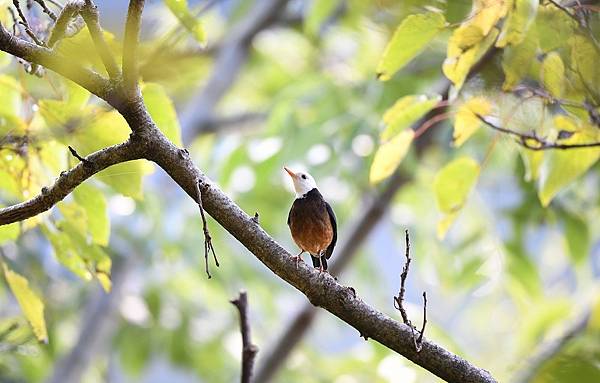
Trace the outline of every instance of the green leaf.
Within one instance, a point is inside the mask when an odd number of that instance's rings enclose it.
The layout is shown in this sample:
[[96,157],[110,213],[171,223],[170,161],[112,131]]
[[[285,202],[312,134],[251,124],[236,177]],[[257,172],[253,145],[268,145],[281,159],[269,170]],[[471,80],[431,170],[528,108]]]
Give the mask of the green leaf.
[[173,103],[166,93],[161,85],[153,83],[145,83],[142,87],[142,95],[147,108],[152,118],[160,130],[164,133],[167,138],[177,146],[182,146],[181,135],[181,129]]
[[585,84],[585,87],[594,90],[600,89],[600,67],[598,64],[600,57],[593,44],[584,35],[574,35],[569,41],[571,48],[571,63],[576,74],[575,77]]
[[73,193],[75,199],[78,204],[84,208],[86,214],[87,228],[94,243],[104,246],[108,245],[110,230],[110,223],[107,210],[107,203],[104,194],[98,189],[86,183],[78,186]]
[[538,8],[539,0],[512,0],[512,6],[509,14],[505,21],[501,32],[496,43],[496,46],[502,48],[508,45],[516,45],[521,43],[524,39],[528,31],[536,16]]
[[64,80],[67,95],[66,102],[68,106],[74,109],[78,110],[83,108],[87,103],[91,95],[90,92],[83,88],[79,85],[69,80],[65,79]]
[[[5,243],[9,241],[14,241],[19,237],[20,233],[20,226],[18,221],[14,223],[0,226],[0,245]],[[1,171],[0,176],[2,176]]]
[[79,254],[75,245],[69,236],[62,231],[51,228],[46,225],[42,225],[41,227],[44,235],[50,242],[54,250],[56,259],[64,266],[76,275],[84,280],[88,281],[92,279],[92,275],[88,269],[86,264]]
[[442,14],[437,13],[414,14],[405,18],[395,32],[391,40],[386,47],[377,68],[377,77],[383,81],[389,80],[393,75],[411,60],[425,49],[428,44],[436,35],[442,31],[445,25],[445,20]]
[[389,108],[384,114],[383,119],[386,129],[382,132],[381,139],[385,141],[398,134],[399,132],[408,127],[422,117],[441,101],[441,96],[436,96],[429,99],[424,95],[419,96],[411,95],[400,98],[391,108]]
[[462,157],[452,161],[441,169],[436,175],[433,186],[438,207],[443,213],[452,213],[461,209],[465,203],[469,194],[474,187],[480,171],[480,166],[474,159],[467,157]]
[[166,5],[193,37],[197,41],[204,47],[206,44],[206,34],[202,23],[191,13],[186,0],[165,0]]
[[0,69],[5,67],[11,63],[12,59],[11,55],[8,54],[8,53],[1,51],[0,54]]
[[491,103],[486,99],[482,97],[474,97],[462,104],[457,111],[455,116],[454,131],[453,135],[454,145],[457,147],[461,146],[466,140],[472,136],[481,125],[482,123],[478,116],[478,115],[483,117],[489,114],[492,109]]
[[5,75],[0,75],[0,135],[11,133],[13,134],[21,132],[24,128],[24,124],[20,117],[22,106],[22,89],[19,83],[12,77]]
[[414,137],[414,131],[409,129],[401,132],[389,141],[380,146],[374,156],[370,171],[370,182],[374,184],[380,182],[392,175],[399,165],[406,154]]
[[319,33],[322,24],[327,21],[327,20],[336,8],[339,3],[339,0],[312,0],[308,11],[308,15],[304,19],[304,30],[306,34],[313,36],[317,36]]
[[[540,182],[538,194],[540,200],[543,206],[548,206],[555,195],[584,173],[600,158],[600,148],[588,148],[565,150],[553,150],[546,154],[544,161],[540,170]],[[576,122],[565,116],[557,116],[554,121],[555,126],[561,131],[567,131],[572,133],[571,137],[565,140],[561,140],[560,143],[567,144],[573,144],[591,142],[596,142],[600,139],[600,135],[595,127],[585,126],[577,126]]]
[[151,173],[154,167],[145,160],[136,160],[114,165],[102,171],[96,175],[97,179],[112,187],[117,192],[123,195],[139,200],[143,199],[143,179],[144,175]]
[[586,220],[579,216],[565,211],[562,216],[565,227],[564,235],[566,240],[570,256],[573,263],[578,264],[582,263],[587,259],[590,249],[590,232]]
[[543,60],[541,67],[541,79],[544,86],[554,98],[561,98],[564,92],[565,86],[565,67],[559,54],[555,52],[549,52]]
[[502,88],[505,91],[510,91],[525,77],[535,59],[538,45],[537,35],[533,33],[528,33],[523,41],[517,45],[509,45],[503,49],[502,58],[502,67],[505,75],[505,79]]
[[48,338],[44,316],[44,304],[36,293],[32,291],[27,280],[17,273],[9,269],[5,263],[2,263],[5,277],[10,288],[17,300],[38,341],[47,343]]
[[521,147],[520,146],[519,151],[521,156],[525,167],[526,173],[525,171],[524,179],[529,182],[539,179],[539,171],[544,158],[544,151],[540,150],[536,151]]

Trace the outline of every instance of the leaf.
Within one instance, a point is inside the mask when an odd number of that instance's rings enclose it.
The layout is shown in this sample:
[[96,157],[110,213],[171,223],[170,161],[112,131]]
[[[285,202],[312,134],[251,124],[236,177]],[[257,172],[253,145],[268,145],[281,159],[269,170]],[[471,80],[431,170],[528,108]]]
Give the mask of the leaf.
[[304,31],[309,35],[313,36],[317,36],[323,23],[327,21],[327,20],[336,8],[339,3],[337,0],[312,0],[308,11],[308,15],[304,19]]
[[400,98],[391,108],[386,111],[383,117],[383,121],[386,127],[381,136],[382,141],[386,141],[421,118],[435,106],[440,102],[441,96],[437,96],[430,98],[424,95],[417,96],[411,95]]
[[414,136],[414,131],[409,129],[401,132],[389,141],[380,146],[374,156],[370,171],[370,182],[374,184],[380,182],[393,174],[407,153]]
[[98,173],[96,176],[99,180],[112,187],[117,192],[123,195],[139,200],[143,200],[143,179],[144,175],[151,173],[154,167],[145,160],[136,160],[114,165]]
[[564,235],[566,240],[571,260],[576,264],[580,264],[585,261],[588,257],[590,249],[590,232],[586,220],[579,216],[565,211],[562,216],[565,227]]
[[483,36],[487,36],[501,18],[506,14],[507,8],[507,0],[473,0],[473,8],[471,15],[466,24],[477,26],[482,32]]
[[22,106],[22,89],[19,83],[12,77],[5,75],[0,75],[0,135],[11,133],[20,133],[24,128],[24,124],[20,117]]
[[[600,148],[588,148],[565,150],[553,150],[546,155],[540,171],[540,181],[538,193],[539,198],[543,206],[548,206],[555,195],[584,173],[600,158]],[[595,127],[587,126],[578,126],[576,122],[565,116],[557,116],[554,120],[554,124],[560,130],[574,133],[568,139],[562,140],[559,143],[570,144],[593,142],[600,140],[600,135]]]
[[[18,221],[14,223],[0,226],[0,245],[1,245],[9,241],[14,241],[19,237],[20,233],[20,226]],[[0,177],[3,176],[0,171]]]
[[535,20],[538,8],[539,0],[512,0],[512,6],[509,14],[505,21],[501,32],[496,43],[496,47],[503,48],[509,45],[516,45],[521,43],[524,39],[532,23]]
[[488,100],[482,97],[474,97],[462,104],[456,112],[453,137],[455,147],[460,147],[467,139],[471,137],[482,124],[481,120],[476,116],[478,115],[483,117],[489,114],[492,110],[492,106]]
[[464,205],[479,176],[480,168],[479,164],[473,159],[468,157],[462,157],[454,160],[445,166],[437,173],[433,183],[433,187],[436,198],[437,206],[445,215],[438,223],[437,233],[439,238],[443,237],[456,217],[458,212]]
[[383,81],[389,80],[395,73],[426,48],[427,44],[444,28],[446,22],[442,14],[430,13],[411,15],[404,19],[400,25],[396,30],[391,40],[386,47],[377,67],[377,78]]
[[539,180],[539,171],[544,158],[544,151],[540,150],[536,151],[521,147],[519,149],[525,168],[526,172],[525,171],[524,179],[529,182]]
[[561,98],[564,92],[565,86],[565,68],[563,63],[559,54],[555,52],[549,52],[543,60],[541,67],[541,79],[544,86],[554,98]]
[[67,79],[63,79],[66,88],[67,96],[66,102],[68,106],[74,109],[78,110],[83,108],[87,103],[91,95],[90,92],[79,85]]
[[186,29],[190,32],[194,39],[204,47],[206,44],[206,34],[202,23],[191,13],[186,0],[165,0],[165,4]]
[[167,138],[177,146],[182,146],[181,135],[181,129],[173,103],[166,93],[161,85],[153,83],[145,83],[142,88],[142,95],[147,108],[150,115],[160,130],[164,133]]
[[62,231],[51,228],[46,225],[41,226],[44,235],[50,242],[53,248],[56,259],[65,267],[85,281],[89,281],[92,279],[92,275],[88,269],[86,264],[79,254],[74,244],[69,236]]
[[492,45],[499,33],[497,28],[492,29],[488,35],[481,41],[469,48],[465,48],[465,43],[463,35],[458,28],[453,34],[448,41],[447,58],[443,61],[442,69],[447,78],[452,82],[457,90],[461,88],[469,73],[473,65],[478,62]]
[[80,185],[74,190],[73,194],[76,201],[85,210],[86,216],[87,228],[94,243],[104,246],[108,245],[110,230],[110,223],[107,210],[107,203],[104,194],[96,188],[86,183]]
[[590,41],[586,37],[579,35],[574,35],[569,41],[571,49],[571,62],[577,78],[588,87],[594,90],[598,89],[600,82],[600,67],[598,63],[600,60],[600,56]]
[[528,33],[525,39],[519,45],[509,45],[503,49],[502,60],[502,67],[505,75],[505,79],[502,88],[505,91],[510,91],[525,77],[535,59],[537,51],[538,43],[536,34],[532,33]]
[[28,281],[23,277],[17,273],[9,269],[4,262],[3,265],[4,275],[9,286],[16,298],[38,341],[46,343],[48,342],[48,338],[44,316],[44,304],[35,292],[30,289]]

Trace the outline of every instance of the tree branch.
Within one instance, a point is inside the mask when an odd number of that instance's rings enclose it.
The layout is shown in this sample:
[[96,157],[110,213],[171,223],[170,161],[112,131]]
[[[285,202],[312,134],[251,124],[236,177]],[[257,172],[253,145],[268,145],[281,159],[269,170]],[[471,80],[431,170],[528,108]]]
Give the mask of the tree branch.
[[97,7],[92,0],[85,0],[85,6],[82,8],[81,13],[88,27],[89,31],[98,53],[101,58],[109,76],[112,79],[116,79],[120,78],[121,74],[120,70],[108,45],[105,40],[103,32],[99,22],[99,15]]
[[238,309],[240,318],[240,329],[242,337],[242,362],[241,383],[250,383],[252,380],[253,366],[255,357],[259,349],[251,342],[251,330],[249,322],[247,293],[244,291],[240,291],[238,298],[230,301]]
[[50,48],[53,48],[57,42],[61,40],[65,37],[67,33],[67,29],[69,24],[73,18],[77,17],[82,7],[82,3],[78,2],[68,2],[63,8],[60,13],[57,19],[48,39],[47,44]]
[[138,92],[138,80],[137,55],[141,25],[141,21],[144,4],[144,0],[130,0],[125,28],[122,65],[123,71],[124,86],[127,95],[136,95]]
[[102,170],[119,163],[141,158],[141,152],[136,142],[132,141],[127,142],[109,147],[93,153],[86,157],[85,162],[81,162],[70,170],[62,173],[51,187],[44,187],[39,195],[30,200],[11,206],[0,209],[0,225],[4,225],[24,220],[39,214],[48,210],[64,198],[81,183]]
[[17,37],[11,34],[0,24],[0,50],[27,61],[46,67],[71,80],[103,99],[108,100],[112,98],[110,85],[108,81],[96,73],[81,66],[76,64],[70,59],[47,48],[39,46]]
[[542,150],[557,149],[563,150],[596,147],[600,147],[600,142],[595,142],[572,144],[559,144],[555,142],[549,142],[533,133],[523,133],[498,126],[487,120],[479,114],[476,114],[477,118],[489,127],[499,132],[513,136],[517,138],[517,142],[522,146],[528,149],[536,151]]

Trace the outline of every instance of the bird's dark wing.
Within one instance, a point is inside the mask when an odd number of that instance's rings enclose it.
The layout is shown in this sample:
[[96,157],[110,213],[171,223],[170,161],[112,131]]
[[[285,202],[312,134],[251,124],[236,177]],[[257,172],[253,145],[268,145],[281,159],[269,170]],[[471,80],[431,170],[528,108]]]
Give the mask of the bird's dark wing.
[[294,207],[292,207],[289,212],[288,215],[287,222],[288,226],[290,226],[291,220],[291,216],[293,208]]
[[337,222],[335,214],[330,204],[325,201],[325,205],[328,213],[332,228],[333,232],[333,237],[331,242],[328,247],[327,247],[325,256],[328,260],[330,258],[332,254],[337,241]]

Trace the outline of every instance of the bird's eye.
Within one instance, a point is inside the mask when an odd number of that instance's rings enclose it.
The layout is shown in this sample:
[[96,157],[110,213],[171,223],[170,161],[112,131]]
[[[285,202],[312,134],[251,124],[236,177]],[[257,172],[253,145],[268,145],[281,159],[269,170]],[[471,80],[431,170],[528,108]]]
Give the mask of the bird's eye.
[[307,179],[307,176],[303,174],[301,177],[303,179]]

